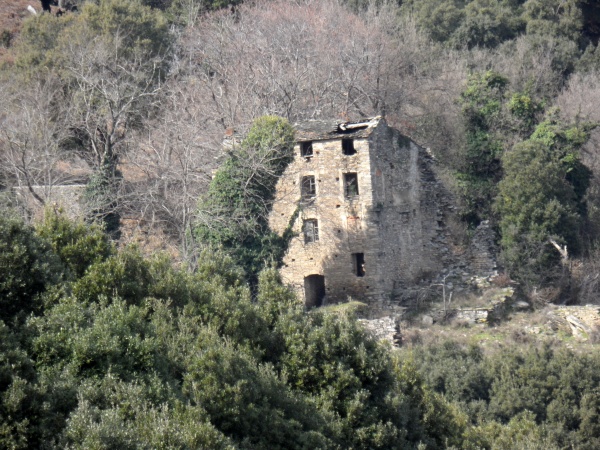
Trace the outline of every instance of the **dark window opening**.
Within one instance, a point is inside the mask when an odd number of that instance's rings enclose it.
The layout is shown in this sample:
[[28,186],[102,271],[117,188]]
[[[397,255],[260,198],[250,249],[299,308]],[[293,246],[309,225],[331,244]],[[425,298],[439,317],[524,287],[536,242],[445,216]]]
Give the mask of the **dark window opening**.
[[314,176],[303,176],[301,183],[301,197],[305,200],[313,198],[316,196],[316,184]]
[[305,302],[306,307],[309,308],[322,306],[325,295],[325,277],[321,275],[310,275],[304,278]]
[[356,150],[354,146],[354,140],[352,139],[342,139],[342,146],[343,154],[346,155],[352,155],[356,154]]
[[358,182],[358,178],[357,173],[348,173],[344,175],[344,189],[346,197],[353,197],[359,195]]
[[312,157],[313,155],[313,144],[312,140],[307,142],[302,142],[300,143],[301,155],[303,157]]
[[303,227],[304,239],[305,243],[310,243],[319,241],[319,236],[318,221],[315,219],[309,219],[304,221]]
[[366,272],[365,265],[364,253],[354,253],[352,254],[353,264],[353,268],[354,272],[357,277],[364,277]]

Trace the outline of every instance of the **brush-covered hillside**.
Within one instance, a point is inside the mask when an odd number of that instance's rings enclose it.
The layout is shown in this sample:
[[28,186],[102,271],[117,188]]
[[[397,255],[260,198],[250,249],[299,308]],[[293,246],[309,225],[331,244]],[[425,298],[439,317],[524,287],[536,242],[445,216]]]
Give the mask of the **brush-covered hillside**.
[[[479,224],[487,220],[500,250],[501,278],[535,309],[554,304],[600,304],[600,111],[600,8],[594,0],[301,0],[211,1],[189,0],[62,0],[43,13],[41,2],[4,1],[0,13],[0,448],[93,448],[388,449],[397,448],[516,449],[600,448],[600,361],[595,343],[586,348],[487,330],[462,340],[461,325],[406,332],[403,349],[393,349],[367,335],[351,308],[306,309],[276,273],[293,230],[277,235],[268,227],[276,182],[293,156],[294,123],[310,119],[355,120],[378,115],[429,151],[438,176],[453,197],[452,245],[467,246]],[[224,136],[237,145],[224,148]]]

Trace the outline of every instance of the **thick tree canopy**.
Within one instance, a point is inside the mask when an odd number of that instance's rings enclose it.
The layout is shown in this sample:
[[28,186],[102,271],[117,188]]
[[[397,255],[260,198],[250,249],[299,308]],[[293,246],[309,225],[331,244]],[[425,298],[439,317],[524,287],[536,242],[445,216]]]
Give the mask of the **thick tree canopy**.
[[[442,448],[445,442],[460,442],[461,427],[452,413],[426,418],[431,409],[448,408],[393,359],[387,348],[368,338],[353,316],[318,311],[308,314],[271,268],[261,273],[258,280],[256,301],[252,302],[242,274],[229,257],[219,253],[205,253],[195,274],[175,269],[164,256],[147,260],[134,249],[113,251],[94,229],[87,230],[51,213],[37,231],[16,220],[0,218],[0,260],[4,260],[2,286],[3,315],[0,324],[0,440],[3,447],[28,448],[49,445],[76,447],[263,448],[411,448],[424,441],[432,448]],[[36,281],[23,278],[23,264],[37,269]],[[67,275],[60,277],[45,264],[50,260]],[[93,243],[100,253],[91,259],[87,243]],[[18,323],[12,318],[27,313]]]

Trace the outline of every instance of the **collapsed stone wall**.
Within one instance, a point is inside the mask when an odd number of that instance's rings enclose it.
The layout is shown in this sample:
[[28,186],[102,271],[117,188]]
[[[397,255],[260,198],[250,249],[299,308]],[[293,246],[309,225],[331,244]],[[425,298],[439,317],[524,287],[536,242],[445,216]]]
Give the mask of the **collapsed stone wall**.
[[468,256],[471,269],[479,275],[488,275],[496,272],[498,268],[497,257],[499,250],[495,240],[495,234],[487,220],[481,223],[475,230],[470,243]]
[[383,194],[373,196],[376,207],[373,215],[378,219],[373,223],[380,229],[380,241],[383,245],[382,279],[391,281],[386,287],[386,295],[370,299],[369,317],[379,317],[389,314],[396,315],[401,314],[406,301],[418,301],[425,290],[431,290],[429,286],[445,268],[467,266],[463,248],[452,245],[453,237],[448,225],[454,214],[454,199],[437,176],[435,160],[429,152],[395,130],[389,129],[374,132],[373,137],[376,158],[372,172],[381,172],[380,176],[374,178],[374,193],[381,192],[378,183],[387,185]]
[[395,346],[401,346],[402,338],[399,321],[393,317],[388,316],[380,318],[368,320],[369,319],[359,319],[359,321],[362,325],[367,333],[374,338],[381,341],[386,341]]
[[549,311],[548,316],[551,321],[555,323],[557,328],[569,327],[573,336],[581,340],[586,340],[592,337],[597,340],[600,335],[600,306],[596,305],[587,305],[583,306],[561,306]]

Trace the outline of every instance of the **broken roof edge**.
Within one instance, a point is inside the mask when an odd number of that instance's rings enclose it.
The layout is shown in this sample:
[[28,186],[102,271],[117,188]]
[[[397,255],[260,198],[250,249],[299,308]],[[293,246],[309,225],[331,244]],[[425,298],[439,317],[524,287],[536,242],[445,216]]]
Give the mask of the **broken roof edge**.
[[382,121],[386,121],[380,116],[376,116],[356,121],[352,121],[340,122],[332,120],[312,120],[295,123],[293,126],[296,132],[296,142],[337,139],[344,138],[367,138],[378,125]]

